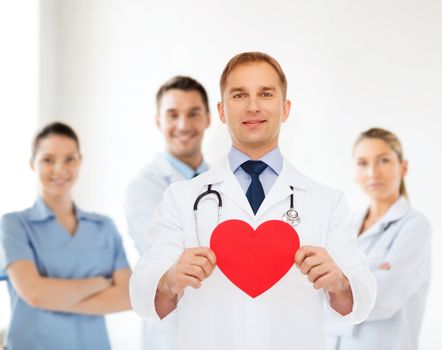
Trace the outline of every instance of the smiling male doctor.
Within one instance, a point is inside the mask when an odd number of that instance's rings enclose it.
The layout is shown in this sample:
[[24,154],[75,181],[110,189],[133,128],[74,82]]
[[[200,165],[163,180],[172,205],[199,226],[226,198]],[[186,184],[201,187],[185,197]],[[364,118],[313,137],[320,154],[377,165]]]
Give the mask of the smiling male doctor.
[[[287,81],[277,60],[262,52],[247,52],[233,57],[223,71],[220,81],[222,101],[217,105],[221,121],[227,125],[232,141],[232,147],[226,159],[203,175],[189,181],[173,184],[166,192],[152,222],[147,249],[135,267],[130,284],[130,291],[133,308],[143,318],[161,319],[173,311],[179,313],[178,348],[196,350],[227,349],[231,350],[288,349],[324,349],[324,306],[337,317],[356,323],[363,321],[373,306],[376,292],[375,280],[368,270],[363,256],[356,247],[349,223],[349,214],[343,195],[337,191],[318,184],[295,169],[280,153],[278,141],[281,124],[289,117],[290,101],[286,99]],[[230,282],[216,266],[216,256],[209,247],[210,237],[217,224],[218,204],[215,196],[207,196],[199,203],[196,220],[193,211],[194,200],[207,189],[208,185],[219,192],[224,202],[219,222],[232,219],[245,221],[255,228],[268,220],[280,220],[290,205],[290,195],[294,193],[295,209],[300,213],[301,223],[295,227],[302,244],[295,257],[296,264],[272,288],[253,299]]]

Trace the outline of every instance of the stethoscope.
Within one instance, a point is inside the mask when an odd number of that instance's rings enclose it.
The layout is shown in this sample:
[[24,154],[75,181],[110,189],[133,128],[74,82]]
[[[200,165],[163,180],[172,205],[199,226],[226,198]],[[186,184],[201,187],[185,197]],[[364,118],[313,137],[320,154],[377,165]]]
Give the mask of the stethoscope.
[[[198,211],[198,205],[201,200],[205,197],[209,195],[213,195],[217,197],[218,204],[217,221],[218,226],[221,215],[222,207],[223,203],[221,194],[216,190],[212,190],[212,184],[209,184],[207,190],[201,193],[196,199],[193,206],[195,225],[196,235],[199,246],[200,244],[197,222],[198,223],[197,215]],[[282,221],[283,221],[294,227],[300,223],[301,221],[299,214],[294,208],[294,195],[293,191],[290,195],[290,207],[282,216]],[[294,186],[289,186],[292,191],[294,190]]]

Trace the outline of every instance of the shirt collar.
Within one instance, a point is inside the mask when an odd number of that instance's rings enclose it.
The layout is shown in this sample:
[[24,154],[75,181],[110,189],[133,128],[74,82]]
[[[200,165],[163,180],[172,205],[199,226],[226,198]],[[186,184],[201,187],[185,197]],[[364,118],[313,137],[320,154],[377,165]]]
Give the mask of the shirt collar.
[[195,173],[200,174],[208,170],[208,168],[207,164],[203,160],[197,169],[194,170],[193,168],[166,152],[161,153],[161,155],[168,161],[173,168],[182,174],[185,178],[186,179],[190,179],[194,177]]
[[[410,208],[410,205],[408,201],[404,196],[400,196],[393,204],[379,221],[367,230],[361,237],[365,237],[370,236],[374,234],[383,232],[391,223],[396,221],[400,219],[407,214]],[[363,215],[358,216],[358,222],[359,224],[358,229],[360,228],[367,213],[368,207],[363,213]]]
[[[55,216],[53,212],[47,205],[41,197],[38,197],[34,204],[31,208],[27,210],[26,214],[27,218],[31,221],[40,222],[55,218]],[[78,221],[83,219],[88,220],[94,220],[94,215],[85,212],[79,208],[74,204],[75,212]]]
[[[281,172],[283,164],[283,159],[282,155],[278,146],[272,150],[259,159],[265,163],[279,176]],[[236,147],[232,146],[228,156],[231,169],[234,174],[244,162],[250,160],[250,157],[236,148]]]

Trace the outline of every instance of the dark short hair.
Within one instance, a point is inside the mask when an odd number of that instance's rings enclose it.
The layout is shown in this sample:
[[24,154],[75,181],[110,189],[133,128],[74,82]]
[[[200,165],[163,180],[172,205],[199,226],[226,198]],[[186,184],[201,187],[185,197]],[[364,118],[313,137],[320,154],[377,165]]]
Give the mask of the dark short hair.
[[79,139],[77,135],[73,129],[69,126],[63,123],[59,122],[52,122],[41,129],[36,135],[33,140],[32,147],[32,155],[31,159],[34,160],[40,141],[52,135],[58,135],[67,137],[75,141],[78,151],[80,151],[80,146]]
[[175,76],[164,83],[159,89],[156,96],[157,113],[159,114],[161,100],[164,94],[168,91],[173,89],[185,91],[197,91],[200,95],[205,106],[207,112],[209,112],[209,105],[208,96],[206,91],[204,87],[199,82],[192,78],[187,76]]
[[283,94],[283,98],[285,99],[287,94],[287,80],[285,74],[277,60],[271,56],[265,53],[261,52],[245,52],[238,54],[229,60],[221,75],[220,79],[220,83],[221,99],[226,85],[227,79],[230,74],[237,66],[245,64],[258,63],[264,62],[270,64],[274,69],[279,77]]

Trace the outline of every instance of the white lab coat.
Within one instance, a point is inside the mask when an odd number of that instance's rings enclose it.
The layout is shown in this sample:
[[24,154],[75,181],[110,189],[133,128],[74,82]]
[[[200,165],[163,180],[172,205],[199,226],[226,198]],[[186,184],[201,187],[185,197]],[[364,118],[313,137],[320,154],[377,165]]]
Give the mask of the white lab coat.
[[155,210],[162,198],[164,192],[171,183],[185,180],[183,174],[173,167],[167,159],[159,153],[153,161],[144,168],[129,184],[126,191],[125,209],[128,225],[129,233],[133,240],[137,249],[141,254],[146,248],[147,231]]
[[[424,312],[425,302],[430,280],[431,268],[431,229],[429,223],[423,215],[411,208],[408,202],[404,197],[400,197],[379,222],[370,228],[358,238],[358,244],[368,257],[370,268],[378,283],[378,295],[375,305],[368,318],[364,323],[355,326],[343,325],[338,321],[332,320],[327,323],[327,333],[330,335],[327,340],[327,350],[414,350],[418,348],[418,338]],[[366,210],[355,218],[354,235],[357,235],[364,219]],[[381,270],[377,267],[387,261],[391,266],[390,270]]]
[[[296,228],[302,245],[306,244],[325,247],[340,266],[350,281],[354,297],[354,310],[344,319],[354,324],[364,320],[374,304],[376,285],[373,277],[367,268],[365,258],[356,247],[356,241],[350,230],[351,218],[343,197],[338,191],[319,185],[297,171],[285,159],[281,173],[265,198],[255,217],[242,188],[231,170],[227,158],[207,172],[190,181],[173,184],[165,192],[162,203],[158,207],[150,227],[147,250],[136,264],[130,283],[130,292],[133,309],[143,318],[159,319],[154,306],[154,299],[158,281],[165,272],[178,258],[185,248],[198,246],[193,213],[193,205],[196,198],[210,184],[222,194],[223,204],[220,221],[231,219],[245,220],[255,228],[265,221],[281,218],[283,213],[289,209],[290,185],[294,186],[295,209],[300,213],[301,223]],[[178,349],[191,350],[227,349],[232,350],[289,349],[318,350],[324,348],[325,342],[323,305],[328,296],[321,290],[315,290],[310,282],[295,266],[268,291],[253,299],[236,287],[217,268],[199,289],[186,288],[175,312],[179,315],[178,336]],[[211,234],[216,225],[217,203],[213,196],[204,198],[199,204],[198,217],[198,233],[202,246],[208,246]]]
[[[163,156],[159,154],[155,158],[152,163],[148,164],[137,177],[132,180],[128,186],[126,193],[125,209],[128,225],[129,233],[133,240],[140,254],[146,249],[146,239],[148,235],[149,224],[153,216],[155,209],[161,201],[164,192],[171,183],[184,180],[184,176],[170,164],[168,160]],[[171,314],[161,322],[155,322],[146,320],[143,324],[142,337],[142,346],[143,350],[176,350],[177,344],[177,314]]]

